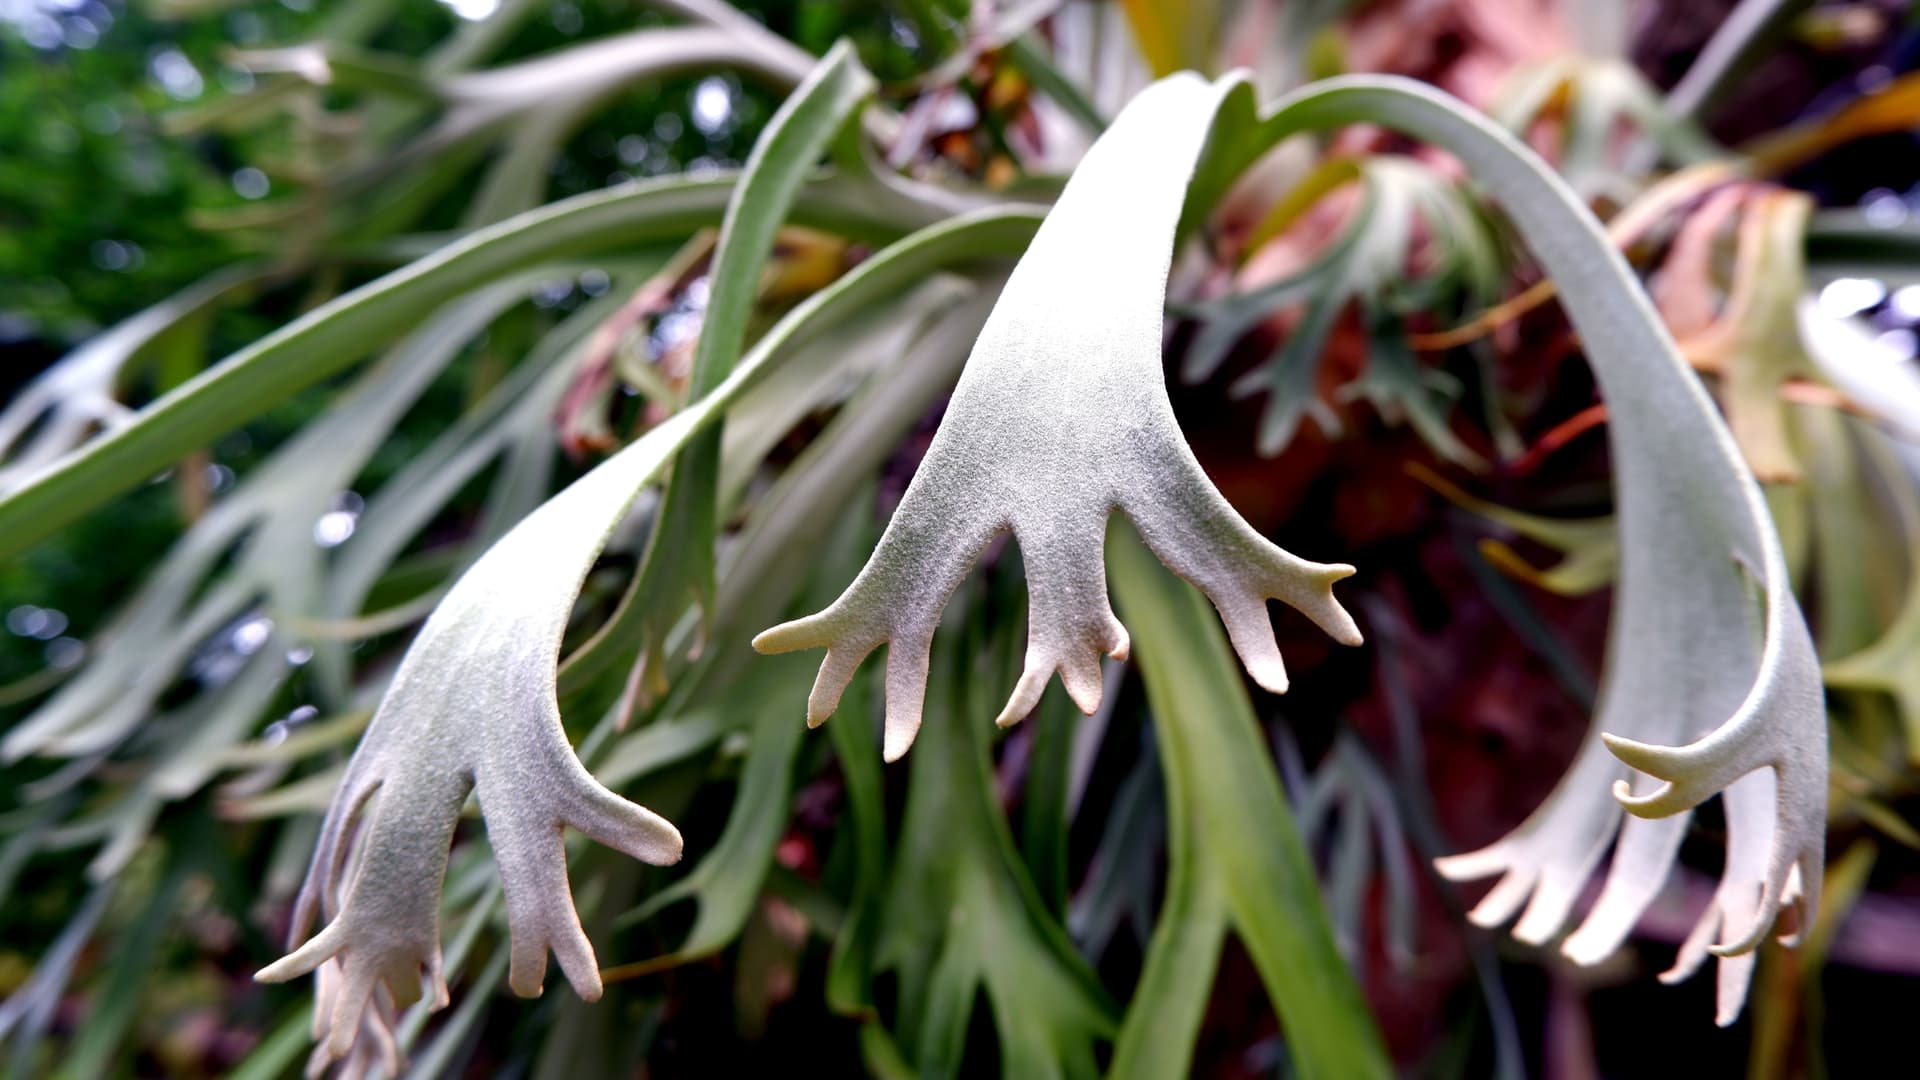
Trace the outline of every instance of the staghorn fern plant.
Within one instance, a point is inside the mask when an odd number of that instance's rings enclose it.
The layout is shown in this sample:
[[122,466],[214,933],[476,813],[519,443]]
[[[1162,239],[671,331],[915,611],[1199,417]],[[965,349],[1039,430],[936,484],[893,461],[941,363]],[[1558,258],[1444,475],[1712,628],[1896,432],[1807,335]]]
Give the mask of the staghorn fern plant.
[[[550,951],[581,1000],[728,949],[778,952],[789,913],[831,941],[824,1000],[855,1023],[869,1070],[955,1075],[971,1064],[969,1016],[983,993],[1005,1073],[1170,1076],[1190,1069],[1228,930],[1245,945],[1302,1075],[1387,1075],[1394,1056],[1369,1010],[1355,911],[1325,912],[1314,870],[1323,794],[1298,835],[1255,712],[1290,685],[1266,600],[1279,598],[1343,645],[1363,638],[1331,588],[1356,566],[1292,556],[1236,510],[1188,444],[1162,373],[1170,309],[1199,325],[1179,370],[1204,387],[1248,336],[1279,326],[1283,344],[1233,385],[1266,393],[1259,449],[1273,455],[1366,402],[1461,470],[1516,456],[1460,430],[1449,404],[1463,383],[1415,355],[1410,326],[1477,314],[1526,248],[1556,293],[1602,392],[1611,456],[1613,523],[1552,521],[1487,503],[1436,477],[1461,503],[1584,561],[1572,591],[1614,582],[1613,612],[1592,728],[1553,794],[1505,839],[1436,864],[1452,880],[1499,879],[1470,915],[1536,945],[1559,939],[1603,857],[1612,865],[1562,952],[1588,966],[1617,952],[1665,885],[1695,806],[1723,794],[1727,850],[1719,888],[1681,947],[1677,975],[1719,955],[1719,1021],[1739,1015],[1761,941],[1818,926],[1828,819],[1828,716],[1821,685],[1898,689],[1892,667],[1914,620],[1825,587],[1853,580],[1806,532],[1827,520],[1875,521],[1871,505],[1825,515],[1817,487],[1763,467],[1779,457],[1848,474],[1846,490],[1911,484],[1882,450],[1821,412],[1787,425],[1778,388],[1816,369],[1759,352],[1804,281],[1805,205],[1752,177],[1682,170],[1752,226],[1715,214],[1670,256],[1655,308],[1620,249],[1633,205],[1657,223],[1690,206],[1653,187],[1606,229],[1582,199],[1638,178],[1573,114],[1562,175],[1525,144],[1564,82],[1649,129],[1676,166],[1716,153],[1613,61],[1543,67],[1499,123],[1420,81],[1362,74],[1311,83],[1262,104],[1247,73],[1096,71],[1075,27],[1113,12],[1047,5],[976,20],[903,113],[844,40],[817,59],[725,6],[682,0],[657,6],[685,22],[474,71],[535,5],[511,3],[419,66],[368,53],[353,35],[238,58],[293,115],[344,106],[381,149],[326,161],[309,191],[235,225],[297,240],[274,266],[218,277],[112,331],[49,372],[0,417],[0,549],[17,555],[196,449],[380,352],[317,419],[194,523],[80,669],[6,733],[9,761],[47,760],[9,821],[0,882],[35,854],[90,848],[91,897],[0,1017],[28,1063],[119,878],[158,848],[186,875],[186,821],[284,819],[268,895],[305,870],[268,983],[314,974],[314,1001],[248,1063],[276,1073],[311,1030],[310,1072],[457,1071],[496,982],[538,997]],[[1159,768],[1167,866],[1156,916],[1150,863],[1139,977],[1121,988],[1062,920],[1072,777],[1133,702],[1108,661],[1137,660]],[[547,159],[625,86],[720,67],[786,91],[740,167],[672,173],[544,203]],[[110,391],[168,329],[261,284],[336,272],[373,220],[410,222],[491,144],[499,147],[451,236],[382,240],[369,254],[398,267],[342,292],[129,414]],[[512,367],[365,500],[354,535],[327,559],[308,538],[433,381],[502,354]],[[829,736],[845,805],[838,877],[790,853],[792,807],[821,750],[802,731],[839,713]],[[975,99],[979,146],[928,152],[934,107],[959,99],[988,57],[1038,90],[1003,124],[993,81]],[[554,425],[594,408],[601,428],[645,430],[549,499]],[[1328,246],[1274,282],[1251,256],[1358,188]],[[1033,713],[1019,843],[1006,816],[984,717],[1007,728]],[[876,541],[874,477],[949,384],[953,394]],[[1445,158],[1340,152],[1298,168],[1305,135],[1364,125],[1396,129]],[[1158,68],[1215,63],[1152,3],[1128,14]],[[681,833],[704,770],[740,772],[720,829]],[[310,659],[329,719],[258,727]],[[1343,741],[1323,769],[1376,787],[1343,814],[1395,814],[1363,752]],[[1329,895],[1351,906],[1369,829],[1334,844]],[[1084,143],[1067,174],[1008,183],[994,166]],[[1320,375],[1354,313],[1366,363],[1328,395]],[[532,1051],[545,1071],[616,1052],[556,1033]],[[113,1014],[63,1062],[77,1075],[127,1037]],[[914,754],[895,831],[874,746],[884,762]],[[670,885],[576,841],[568,828],[643,864],[694,864]],[[1822,557],[1817,647],[1794,592]],[[549,294],[582,299],[566,318],[515,319]],[[416,538],[447,516],[465,517],[456,542],[422,550]],[[1722,288],[1706,249],[1731,244],[1741,271]],[[1319,557],[1347,558],[1292,521],[1279,530]],[[1732,432],[1688,364],[1718,378]],[[686,898],[701,910],[684,935],[664,913]],[[1234,236],[1224,211],[1252,204],[1258,225]],[[826,647],[809,693],[805,658],[760,655]],[[997,565],[986,588],[963,584],[982,557]],[[601,393],[611,370],[644,404]],[[1129,858],[1116,831],[1098,858]],[[884,680],[861,667],[884,644]]]

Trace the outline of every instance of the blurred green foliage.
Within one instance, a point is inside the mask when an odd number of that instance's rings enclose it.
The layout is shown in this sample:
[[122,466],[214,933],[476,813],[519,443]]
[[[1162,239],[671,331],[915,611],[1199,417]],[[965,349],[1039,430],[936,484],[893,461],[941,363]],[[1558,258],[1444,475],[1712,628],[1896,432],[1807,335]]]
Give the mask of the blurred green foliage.
[[[0,345],[13,350],[35,340],[49,354],[234,260],[236,254],[222,237],[201,232],[189,223],[190,210],[242,203],[231,176],[247,157],[247,148],[219,139],[182,140],[161,133],[160,118],[172,108],[244,87],[219,57],[231,45],[295,38],[312,27],[316,15],[279,5],[181,21],[156,19],[142,4],[88,0],[70,12],[49,8],[36,20],[0,27],[0,219]],[[9,383],[24,365],[13,363]]]

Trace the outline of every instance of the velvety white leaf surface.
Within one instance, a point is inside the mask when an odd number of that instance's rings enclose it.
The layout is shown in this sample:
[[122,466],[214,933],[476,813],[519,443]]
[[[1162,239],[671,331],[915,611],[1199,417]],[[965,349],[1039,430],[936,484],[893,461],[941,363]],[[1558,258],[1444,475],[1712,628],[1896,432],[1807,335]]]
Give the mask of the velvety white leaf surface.
[[1108,602],[1102,548],[1109,513],[1123,511],[1166,565],[1201,587],[1220,611],[1235,649],[1257,682],[1276,693],[1288,685],[1265,602],[1284,599],[1344,643],[1358,643],[1359,632],[1330,590],[1352,567],[1309,562],[1285,552],[1252,529],[1215,490],[1187,446],[1167,398],[1161,364],[1162,324],[1168,271],[1185,192],[1226,88],[1185,74],[1160,81],[1136,98],[1089,151],[1017,267],[977,343],[936,437],[868,564],[839,599],[816,615],[769,629],[754,642],[765,653],[826,646],[828,651],[806,709],[811,725],[830,716],[859,664],[881,644],[888,644],[885,758],[895,761],[909,748],[920,723],[932,637],[948,598],[986,545],[1003,531],[1014,534],[1027,569],[1032,606],[1024,672],[998,719],[1004,725],[1026,716],[1056,670],[1078,706],[1092,713],[1101,697],[1100,657],[1127,655],[1128,638]]
[[1033,234],[1034,210],[1011,208],[962,216],[891,246],[792,311],[757,343],[729,378],[701,401],[668,419],[526,517],[457,581],[413,642],[335,794],[296,911],[293,934],[297,942],[324,916],[326,928],[257,976],[266,981],[286,980],[330,963],[338,968],[317,1033],[335,1059],[354,1051],[369,1007],[414,1000],[422,983],[435,1001],[446,1000],[439,959],[439,907],[453,831],[468,793],[476,795],[500,869],[512,939],[511,986],[522,994],[538,994],[550,950],[581,997],[597,998],[602,987],[593,951],[582,930],[568,888],[562,830],[569,826],[646,862],[671,863],[681,855],[681,837],[669,822],[607,790],[582,767],[566,737],[557,703],[556,668],[561,641],[584,576],[636,494],[688,443],[790,356],[825,330],[950,264],[1011,254]]
[[[1479,851],[1442,860],[1441,870],[1456,880],[1500,876],[1472,916],[1488,926],[1519,915],[1515,934],[1542,943],[1558,934],[1610,846],[1614,859],[1599,899],[1563,950],[1579,962],[1594,962],[1615,950],[1664,884],[1693,806],[1725,791],[1730,848],[1721,888],[1679,970],[1705,949],[1726,957],[1752,952],[1783,906],[1798,903],[1798,926],[1810,923],[1823,866],[1827,786],[1826,721],[1819,667],[1765,500],[1713,404],[1686,365],[1627,264],[1574,192],[1529,150],[1494,125],[1438,91],[1406,80],[1358,77],[1322,83],[1280,103],[1258,140],[1265,145],[1287,132],[1365,121],[1396,127],[1454,153],[1506,213],[1557,287],[1607,401],[1622,554],[1606,671],[1591,735],[1553,796],[1513,834]],[[1721,971],[1719,1019],[1729,1022],[1744,998],[1749,960],[1733,960]]]

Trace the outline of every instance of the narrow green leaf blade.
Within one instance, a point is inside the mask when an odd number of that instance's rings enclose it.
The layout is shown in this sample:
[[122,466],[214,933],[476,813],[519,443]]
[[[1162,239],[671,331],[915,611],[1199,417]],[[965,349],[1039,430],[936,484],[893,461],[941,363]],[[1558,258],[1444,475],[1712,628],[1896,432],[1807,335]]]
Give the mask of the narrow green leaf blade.
[[1306,1077],[1340,1078],[1393,1075],[1367,1004],[1335,944],[1312,865],[1294,823],[1227,641],[1202,595],[1159,566],[1130,529],[1116,522],[1109,532],[1109,569],[1117,600],[1133,628],[1167,781],[1171,858],[1168,898],[1115,1057],[1120,1075],[1166,1075],[1187,1068],[1200,1017],[1187,998],[1208,981],[1218,950],[1217,932],[1229,916],[1257,966],[1280,1018],[1292,1059]]
[[[687,397],[696,400],[715,389],[732,370],[744,345],[748,323],[776,237],[804,183],[832,142],[869,98],[875,84],[844,41],[835,46],[776,113],[754,147],[729,200],[708,279],[708,301],[695,349]],[[663,640],[691,597],[705,619],[713,606],[721,430],[718,424],[698,435],[679,453],[640,569],[609,623],[569,663],[569,680],[583,678],[639,650],[650,681],[658,684]]]

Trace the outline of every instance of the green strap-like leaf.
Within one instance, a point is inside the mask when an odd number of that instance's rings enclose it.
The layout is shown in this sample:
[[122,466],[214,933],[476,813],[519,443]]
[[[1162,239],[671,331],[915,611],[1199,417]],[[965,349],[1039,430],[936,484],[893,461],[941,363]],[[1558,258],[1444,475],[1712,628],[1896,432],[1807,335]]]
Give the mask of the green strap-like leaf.
[[1064,915],[1069,886],[1069,795],[1074,731],[1072,702],[1063,693],[1043,697],[1038,725],[1033,732],[1021,809],[1021,849],[1042,899],[1056,917]]
[[1158,566],[1131,531],[1117,524],[1110,532],[1109,563],[1115,593],[1134,630],[1167,786],[1169,862],[1167,891],[1141,977],[1115,1049],[1113,1077],[1165,1077],[1187,1073],[1209,988],[1229,921],[1252,956],[1278,1013],[1292,1060],[1304,1077],[1387,1077],[1393,1072],[1363,996],[1335,945],[1313,867],[1292,819],[1230,650],[1201,596]]
[[[928,746],[915,756],[873,960],[873,976],[892,972],[898,980],[897,1006],[890,1030],[901,1053],[925,1079],[960,1075],[976,1001],[984,995],[990,1008],[1002,1073],[1020,1077],[1090,1077],[1096,1074],[1094,1044],[1111,1032],[1110,1006],[1092,972],[1048,912],[1025,871],[997,798],[988,743],[990,701],[975,689],[1004,677],[982,630],[984,604],[957,604],[933,662],[926,723]],[[885,1037],[876,1024],[866,1029],[877,1042]]]
[[[74,520],[142,482],[188,452],[249,421],[291,395],[344,369],[415,323],[420,313],[498,277],[542,262],[674,240],[719,220],[737,178],[725,174],[706,178],[672,178],[607,189],[554,203],[470,234],[431,255],[331,301],[243,349],[153,403],[127,422],[67,455],[0,501],[0,559],[14,556]],[[888,239],[934,219],[942,209],[873,198],[869,187],[828,180],[809,188],[796,203],[791,220],[863,238]]]

